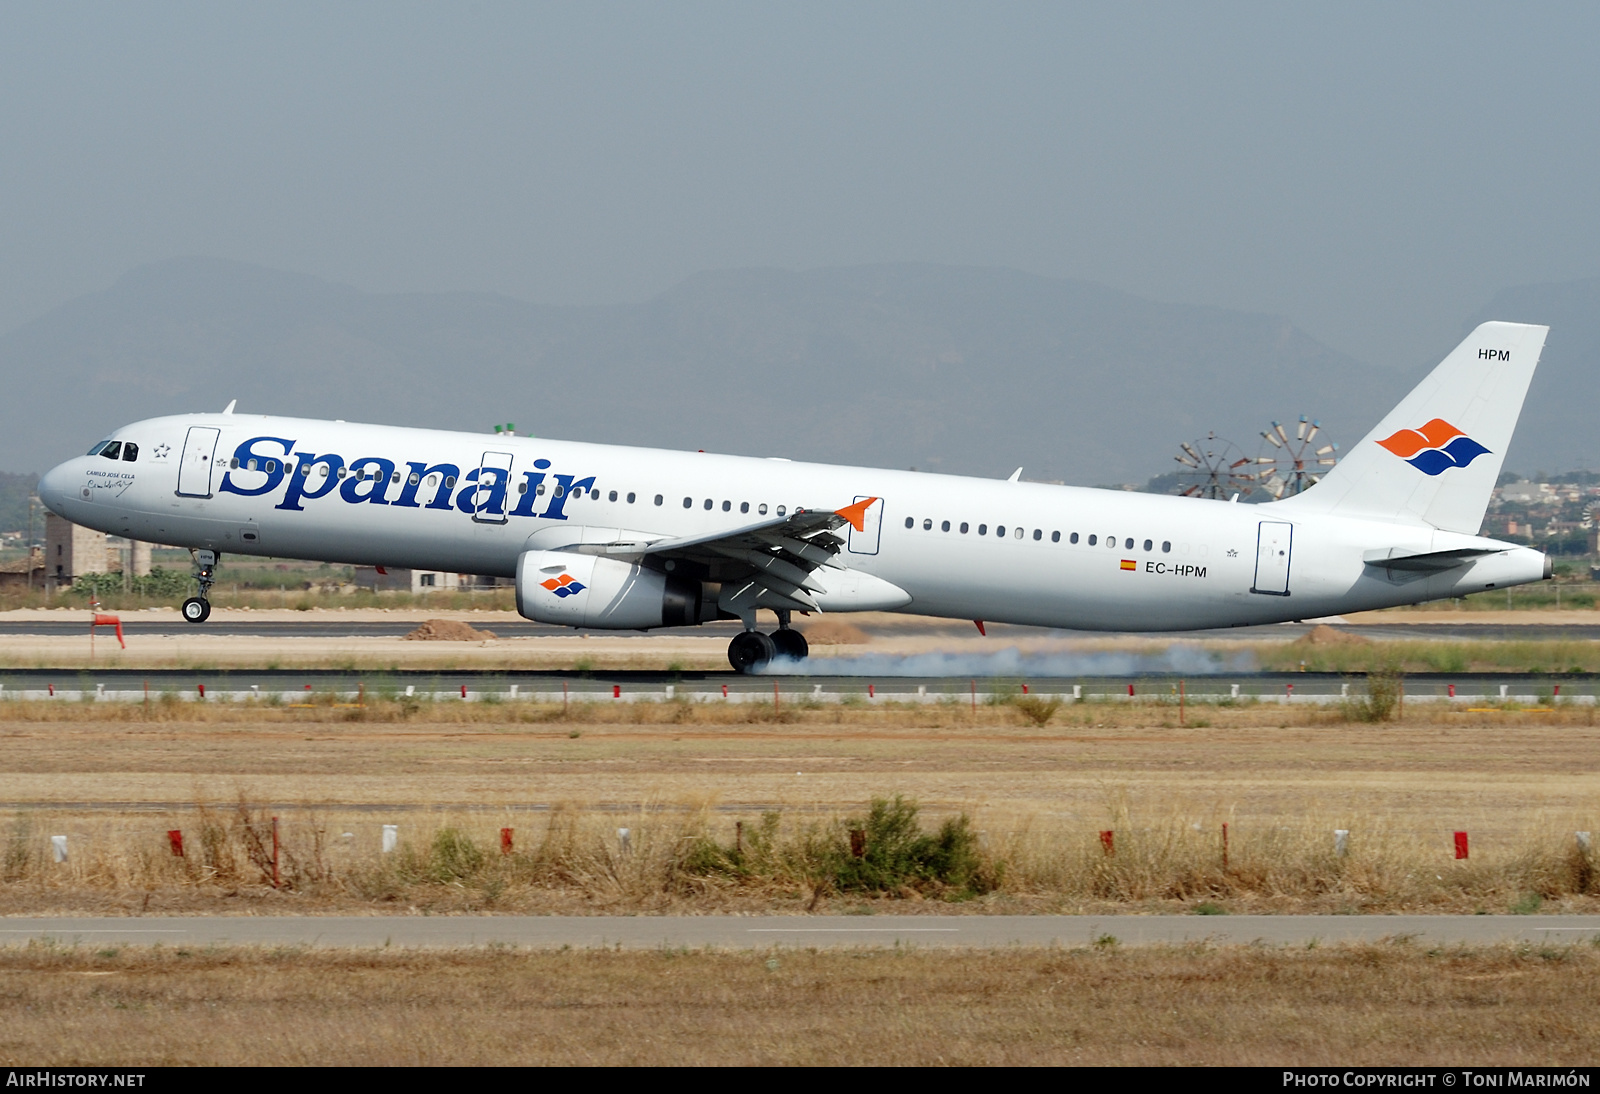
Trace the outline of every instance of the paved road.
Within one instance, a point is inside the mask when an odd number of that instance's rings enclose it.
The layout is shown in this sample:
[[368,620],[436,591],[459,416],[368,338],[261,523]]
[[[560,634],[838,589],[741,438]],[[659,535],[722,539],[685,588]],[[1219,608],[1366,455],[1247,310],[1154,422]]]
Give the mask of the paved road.
[[337,947],[458,947],[505,944],[539,947],[701,948],[836,947],[912,945],[922,947],[1085,946],[1110,936],[1122,945],[1210,943],[1225,945],[1265,944],[1283,946],[1409,938],[1429,944],[1579,944],[1600,940],[1600,916],[928,916],[620,917],[252,917],[0,918],[0,944],[15,945],[45,938],[72,945],[303,945]]

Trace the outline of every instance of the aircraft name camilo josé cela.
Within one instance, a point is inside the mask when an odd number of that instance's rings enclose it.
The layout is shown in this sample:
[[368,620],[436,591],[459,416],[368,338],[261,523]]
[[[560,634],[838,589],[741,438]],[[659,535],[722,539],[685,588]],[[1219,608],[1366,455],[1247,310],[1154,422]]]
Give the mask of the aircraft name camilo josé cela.
[[[1186,630],[1269,623],[1408,604],[1537,581],[1552,574],[1543,552],[1477,535],[1546,336],[1547,327],[1490,321],[1478,327],[1315,486],[1291,498],[1259,505],[1051,485],[722,455],[232,413],[177,415],[132,423],[44,475],[38,493],[52,512],[95,530],[192,549],[199,594],[182,605],[189,622],[206,620],[216,563],[226,553],[515,577],[517,610],[532,621],[592,629],[640,630],[738,618],[744,625],[728,649],[731,665],[746,672],[777,656],[805,657],[805,639],[790,626],[792,613],[882,611],[1087,630]],[[761,608],[777,613],[776,632],[756,629]]]

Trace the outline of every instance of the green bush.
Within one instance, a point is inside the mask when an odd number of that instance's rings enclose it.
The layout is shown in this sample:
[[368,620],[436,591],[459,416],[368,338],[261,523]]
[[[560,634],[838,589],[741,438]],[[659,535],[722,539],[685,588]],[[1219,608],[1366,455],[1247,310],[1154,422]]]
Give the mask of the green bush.
[[843,831],[832,843],[826,864],[829,879],[841,891],[892,892],[934,883],[960,890],[985,891],[977,838],[965,813],[946,820],[935,835],[924,833],[918,821],[918,805],[897,795],[892,799],[874,799],[866,818],[846,820]]

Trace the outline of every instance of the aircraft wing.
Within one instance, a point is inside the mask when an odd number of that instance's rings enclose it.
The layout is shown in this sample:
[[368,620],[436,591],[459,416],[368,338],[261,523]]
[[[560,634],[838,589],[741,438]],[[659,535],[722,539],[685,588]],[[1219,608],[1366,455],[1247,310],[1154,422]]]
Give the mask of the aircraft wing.
[[827,591],[811,576],[814,571],[833,562],[846,542],[837,532],[847,525],[863,530],[866,510],[878,499],[868,498],[837,511],[799,509],[789,515],[699,536],[662,540],[647,544],[615,544],[604,547],[605,554],[637,558],[650,557],[687,565],[688,571],[722,583],[725,591],[719,602],[730,611],[746,605],[806,611],[819,610],[811,594]]

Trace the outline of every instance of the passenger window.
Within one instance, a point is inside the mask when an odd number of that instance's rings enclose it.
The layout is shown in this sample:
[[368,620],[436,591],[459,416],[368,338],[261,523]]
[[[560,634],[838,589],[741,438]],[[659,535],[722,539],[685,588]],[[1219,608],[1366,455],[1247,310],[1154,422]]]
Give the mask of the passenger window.
[[1143,550],[1147,552],[1151,551],[1153,548],[1153,543],[1150,539],[1146,539],[1143,544]]
[[1115,549],[1117,540],[1115,536],[1108,536],[1105,541],[1109,549]]
[[914,528],[915,520],[911,517],[907,517],[905,520],[905,526],[908,530]]
[[1042,530],[1038,529],[1034,529],[1032,537],[1034,541],[1040,541],[1042,538]]
[[750,506],[748,502],[741,502],[740,509],[741,514],[748,514]]
[[[560,484],[554,487],[553,496],[555,498],[561,498],[564,494],[564,489]],[[447,486],[450,485],[449,480],[447,480]]]
[[[1079,534],[1075,532],[1070,534],[1069,539],[1070,543],[1075,544],[1079,543]],[[1091,544],[1093,541],[1091,537]]]
[[133,462],[137,460],[139,450],[138,445],[132,442],[123,442],[122,460],[126,462]]
[[[592,489],[590,495],[592,500],[600,500],[600,496],[601,492],[597,489]],[[615,492],[611,496],[611,500],[615,501]]]
[[663,495],[657,494],[654,498],[654,505],[659,506],[663,504],[664,500]]
[[[444,484],[446,488],[453,488],[456,482],[456,477],[453,475],[445,477]],[[341,469],[341,478],[343,475],[343,469]]]
[[517,491],[520,494],[526,494],[528,485],[526,481],[525,481],[518,484]]
[[[275,460],[267,460],[265,466],[266,472],[270,474],[277,472],[277,464]],[[136,449],[134,458],[128,455],[128,450],[134,446],[125,445],[124,452],[124,460],[136,458]]]
[[969,530],[969,526],[967,522],[962,522],[959,526],[959,532],[962,534],[967,534]]
[[1088,536],[1087,543],[1088,545],[1093,546],[1097,544],[1097,537],[1095,534],[1091,534]]
[[609,492],[608,500],[615,503],[618,499],[618,492],[614,490]]
[[1125,540],[1125,550],[1132,550],[1134,547],[1134,539],[1130,537]]
[[782,505],[778,505],[776,508],[776,515],[780,517],[786,515],[786,506]]
[[692,508],[693,503],[692,498],[686,496],[683,500],[683,507],[686,509]]
[[713,500],[709,498],[706,498],[703,506],[705,510],[710,511],[713,507]]
[[[246,463],[246,469],[250,471],[257,471],[257,461],[254,459],[249,459]],[[232,466],[237,467],[237,461],[234,461]]]
[[988,527],[985,523],[978,526],[978,533],[980,536],[988,534]]
[[931,519],[925,518],[923,522],[923,530],[927,531],[932,529],[932,523]]
[[764,502],[758,505],[758,515],[766,515],[767,511],[767,506]]
[[542,483],[537,485],[535,490],[536,496],[543,496],[546,491],[546,484]]
[[114,460],[119,459],[121,443],[117,441],[112,441],[106,445],[104,449],[100,452],[101,456],[109,460]]
[[1023,527],[1019,526],[1014,529],[1014,538],[1021,539],[1024,537],[1025,531]]
[[951,523],[947,520],[942,522],[941,526],[941,530],[946,533],[950,531],[951,527]]
[[1052,531],[1051,543],[1060,543],[1061,535],[1059,531]]
[[1171,553],[1172,545],[1170,541],[1163,541],[1162,546],[1162,553]]
[[730,500],[724,500],[722,504],[722,512],[730,512],[732,507]]
[[[417,485],[419,482],[419,475],[415,472],[411,472],[408,477],[408,483],[411,485]],[[306,472],[306,466],[302,464],[302,473]],[[526,487],[526,483],[523,483],[524,490]]]
[[1006,531],[1005,526],[997,526],[995,533],[997,537],[1004,538]]
[[[398,484],[400,481],[400,474],[398,471],[394,471],[391,476],[390,483]],[[527,484],[523,483],[524,490]]]
[[634,504],[636,499],[636,494],[633,492],[629,492],[626,497],[627,504]]

